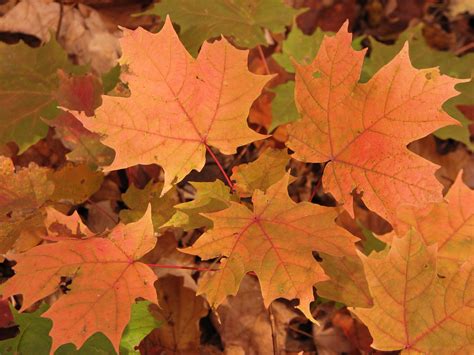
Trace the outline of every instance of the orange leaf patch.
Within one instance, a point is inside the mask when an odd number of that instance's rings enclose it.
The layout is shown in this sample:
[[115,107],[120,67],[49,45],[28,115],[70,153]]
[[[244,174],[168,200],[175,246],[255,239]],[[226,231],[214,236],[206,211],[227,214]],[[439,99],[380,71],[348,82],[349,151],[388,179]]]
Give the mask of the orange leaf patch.
[[53,339],[52,354],[61,344],[74,343],[78,349],[94,333],[101,332],[109,338],[118,353],[121,336],[130,318],[130,306],[139,296],[157,304],[157,295],[153,284],[157,278],[151,269],[142,263],[136,261],[153,248],[157,240],[153,235],[153,228],[151,220],[151,207],[140,221],[126,225],[120,224],[113,229],[106,238],[96,237],[84,240],[67,240],[49,244],[44,244],[29,250],[25,253],[11,256],[16,260],[15,275],[4,284],[3,293],[4,298],[17,294],[23,294],[22,310],[26,309],[36,302],[59,290],[62,279],[68,277],[72,279],[70,290],[59,298],[43,316],[53,321],[53,327],[50,334]]
[[214,223],[213,229],[202,235],[192,247],[182,250],[187,253],[198,255],[204,259],[224,257],[219,272],[209,272],[199,286],[198,294],[206,294],[208,300],[213,307],[217,307],[228,295],[235,295],[239,288],[240,282],[247,272],[255,272],[259,279],[265,304],[267,308],[273,300],[280,297],[291,299],[298,298],[300,302],[298,308],[302,310],[308,318],[313,319],[308,306],[313,299],[313,285],[318,281],[328,279],[311,253],[315,250],[334,255],[355,255],[354,243],[357,239],[348,232],[335,224],[334,220],[337,216],[337,211],[333,208],[319,206],[307,202],[297,203],[293,202],[288,195],[287,189],[289,178],[288,174],[264,192],[255,190],[252,197],[254,212],[241,204],[230,202],[230,207],[220,212],[206,214]]
[[129,70],[122,76],[128,83],[131,93],[130,97],[103,96],[103,105],[97,109],[95,117],[77,116],[86,128],[105,136],[103,143],[113,148],[116,152],[115,160],[106,170],[115,170],[139,164],[160,164],[165,172],[165,184],[162,193],[168,192],[172,184],[180,181],[193,169],[200,171],[204,165],[206,149],[212,146],[227,154],[234,154],[238,147],[266,137],[248,128],[246,120],[251,105],[271,76],[254,75],[247,70],[247,51],[234,49],[224,38],[211,44],[205,42],[196,60],[189,54],[179,40],[168,17],[163,29],[156,35],[139,28],[134,31],[127,31],[121,41],[123,52],[122,62]]
[[352,199],[351,192],[355,189],[363,193],[364,201],[368,207],[390,221],[395,219],[397,206],[403,204],[422,206],[428,203],[441,200],[441,186],[434,176],[436,166],[409,151],[405,146],[410,142],[425,136],[442,126],[458,123],[441,109],[442,104],[449,98],[457,94],[454,85],[462,81],[439,74],[438,68],[420,70],[413,68],[410,62],[407,44],[390,63],[385,66],[367,83],[358,83],[365,52],[353,50],[351,46],[352,35],[347,32],[347,24],[333,37],[325,38],[315,59],[310,65],[296,65],[296,103],[302,118],[290,127],[288,146],[295,151],[294,158],[306,162],[327,162],[323,178],[323,185],[352,213]]

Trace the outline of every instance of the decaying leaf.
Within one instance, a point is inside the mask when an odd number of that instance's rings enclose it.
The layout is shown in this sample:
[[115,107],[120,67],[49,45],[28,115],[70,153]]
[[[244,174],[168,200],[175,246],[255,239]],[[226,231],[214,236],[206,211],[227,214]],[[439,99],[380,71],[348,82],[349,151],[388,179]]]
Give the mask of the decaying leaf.
[[163,326],[155,330],[144,339],[139,348],[146,353],[154,353],[169,352],[179,354],[186,354],[199,353],[200,341],[199,320],[208,313],[208,308],[205,300],[201,297],[197,297],[194,290],[183,286],[183,278],[169,275],[160,279],[157,283],[157,289],[159,301],[161,308],[156,307],[152,308],[152,313]]
[[[32,163],[28,168],[23,168],[16,171],[12,162],[9,158],[0,157],[0,253],[5,253],[13,247],[16,251],[23,251],[35,245],[40,241],[39,237],[35,236],[35,230],[42,228],[42,221],[44,217],[41,209],[46,203],[53,193],[55,188],[54,184],[48,180],[49,169],[39,167]],[[26,247],[14,247],[18,243],[25,245],[21,240],[27,238]]]
[[287,190],[289,175],[287,174],[264,193],[259,190],[254,191],[253,198],[254,212],[241,204],[231,202],[230,207],[222,211],[205,215],[213,221],[214,227],[201,236],[193,246],[182,250],[187,253],[197,255],[204,259],[223,257],[219,271],[209,272],[199,285],[198,294],[205,294],[212,307],[217,307],[227,296],[236,294],[242,279],[247,272],[254,271],[260,282],[264,301],[266,308],[275,299],[281,297],[289,299],[298,298],[300,302],[298,307],[308,318],[312,318],[309,305],[313,298],[313,284],[327,278],[312,254],[313,249],[335,255],[355,255],[354,243],[357,239],[334,223],[337,213],[335,209],[304,202],[297,204],[290,199]]

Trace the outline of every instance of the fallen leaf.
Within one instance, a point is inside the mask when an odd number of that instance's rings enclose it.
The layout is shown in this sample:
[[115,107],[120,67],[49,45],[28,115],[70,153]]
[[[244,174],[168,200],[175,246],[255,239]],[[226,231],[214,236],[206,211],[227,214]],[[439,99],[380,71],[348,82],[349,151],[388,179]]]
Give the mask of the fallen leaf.
[[230,192],[230,188],[224,184],[220,179],[213,182],[189,182],[196,190],[194,200],[174,205],[176,212],[162,227],[174,227],[183,229],[185,231],[206,227],[208,228],[212,226],[212,221],[202,214],[207,213],[220,211],[228,207],[231,200],[238,201]]
[[[49,169],[45,168],[39,167],[32,163],[28,168],[19,168],[16,172],[12,161],[8,158],[4,157],[0,157],[0,194],[0,253],[5,253],[11,249],[24,234],[29,234],[28,239],[35,230],[42,227],[42,221],[44,217],[42,212],[42,208],[47,202],[53,193],[55,186],[48,178]],[[31,247],[37,244],[41,239],[33,235],[33,240],[27,243],[27,247]],[[26,247],[19,247],[16,251],[23,251]]]
[[242,164],[233,168],[231,179],[235,181],[235,188],[241,197],[250,197],[256,189],[264,192],[271,186],[280,180],[286,173],[286,167],[290,158],[286,150],[267,149],[253,162],[246,164]]
[[174,206],[178,199],[177,200],[176,190],[173,189],[161,196],[163,185],[163,183],[155,183],[151,180],[145,187],[144,189],[138,189],[135,185],[131,184],[127,191],[122,195],[122,199],[129,208],[120,211],[120,220],[124,223],[134,222],[141,218],[146,211],[147,206],[151,203],[152,209],[152,217],[154,230],[157,231],[166,222],[172,217],[175,212]]
[[374,305],[371,309],[357,308],[352,310],[367,326],[374,340],[372,347],[383,351],[400,350],[404,353],[433,353],[440,354],[469,353],[473,351],[471,321],[474,316],[472,306],[474,292],[472,274],[472,262],[467,261],[452,278],[440,279],[437,275],[437,245],[426,246],[416,231],[412,230],[404,237],[394,239],[389,252],[373,253],[368,257],[359,254],[363,263]]
[[[25,0],[20,2],[11,10],[0,19],[0,31],[27,34],[37,37],[43,42],[50,42],[52,33],[56,33],[60,43],[67,53],[75,55],[80,64],[89,64],[97,73],[105,73],[116,65],[120,50],[117,37],[109,33],[98,12],[81,4],[77,6],[71,6],[50,1],[36,0]],[[57,29],[60,22],[60,30]]]
[[295,151],[294,158],[304,162],[321,163],[327,162],[323,177],[323,185],[345,208],[353,217],[352,190],[363,193],[363,199],[367,207],[390,222],[396,219],[396,207],[402,204],[421,206],[442,199],[441,186],[433,176],[437,167],[405,149],[407,144],[428,134],[439,127],[457,122],[442,111],[441,106],[444,101],[456,94],[454,86],[459,80],[440,75],[437,69],[416,70],[410,64],[407,46],[388,64],[384,67],[366,84],[357,83],[365,51],[354,51],[351,46],[351,37],[346,25],[333,37],[324,39],[318,54],[313,63],[307,66],[296,64],[296,103],[302,118],[290,126],[288,147]]
[[155,289],[153,285],[156,277],[149,267],[138,261],[142,256],[153,248],[156,242],[151,221],[151,207],[140,221],[126,225],[119,224],[108,234],[107,238],[91,238],[84,240],[68,240],[50,244],[44,244],[31,249],[25,253],[10,256],[17,262],[15,269],[15,275],[2,286],[3,299],[18,294],[23,294],[22,312],[36,302],[59,290],[62,277],[72,277],[69,293],[61,296],[43,316],[54,321],[50,335],[53,339],[52,348],[53,353],[60,345],[71,342],[79,349],[93,333],[101,332],[109,338],[117,352],[122,334],[130,318],[130,306],[139,296],[157,304]]
[[320,253],[322,259],[321,266],[325,272],[329,276],[329,280],[318,282],[316,285],[318,296],[343,303],[348,306],[369,307],[373,305],[372,298],[369,291],[362,263],[357,256],[342,256],[338,257]]
[[194,290],[184,287],[182,278],[173,276],[167,276],[160,279],[157,283],[157,289],[160,307],[152,307],[152,313],[155,317],[162,325],[161,329],[156,329],[144,339],[139,348],[145,353],[163,353],[184,354],[199,353],[200,339],[199,320],[208,314],[208,308],[205,301],[202,297],[197,297]]
[[57,116],[59,112],[57,108],[57,96],[60,86],[59,77],[57,73],[58,69],[69,71],[73,70],[73,66],[68,60],[67,55],[61,48],[56,41],[52,40],[39,48],[31,48],[22,42],[11,46],[0,42],[0,100],[2,107],[0,114],[0,145],[13,141],[19,146],[19,154],[23,153],[29,147],[45,137],[48,131],[48,126],[42,119],[51,119]]
[[219,271],[206,273],[199,285],[198,294],[205,294],[212,307],[216,308],[227,296],[236,294],[242,279],[247,272],[255,272],[260,282],[264,301],[266,308],[274,299],[282,297],[289,299],[298,298],[300,302],[298,307],[308,318],[312,318],[309,305],[313,298],[313,284],[327,278],[313,256],[311,251],[316,250],[336,255],[354,255],[354,243],[357,239],[334,223],[337,213],[335,209],[319,206],[304,202],[297,204],[289,198],[287,190],[289,176],[288,174],[264,192],[257,189],[252,196],[254,212],[243,205],[231,202],[230,207],[222,211],[205,215],[215,223],[213,228],[205,233],[190,247],[181,251],[198,256],[205,260],[223,256]]
[[[400,222],[397,226],[397,234],[404,235],[410,227],[414,227],[420,234],[425,244],[430,245],[436,243],[438,247],[437,262],[439,272],[445,276],[450,274],[454,271],[474,253],[473,237],[474,239],[474,191],[470,189],[463,183],[459,175],[455,182],[451,187],[443,202],[429,206],[422,210],[416,210],[406,207],[399,209],[398,217]],[[388,239],[393,236],[387,236]]]
[[237,0],[232,2],[220,0],[196,0],[191,3],[185,0],[164,0],[159,3],[151,10],[145,13],[159,16],[164,18],[168,15],[181,27],[180,37],[184,44],[191,54],[195,55],[204,41],[224,35],[230,37],[236,45],[246,48],[252,48],[258,45],[267,44],[263,29],[268,29],[273,32],[284,32],[285,28],[300,11],[287,6],[280,0]]
[[[131,97],[104,96],[102,106],[96,110],[95,117],[78,116],[86,128],[106,136],[102,142],[116,150],[115,161],[105,169],[111,171],[139,164],[147,165],[153,163],[161,165],[165,172],[165,180],[162,194],[168,191],[173,183],[179,182],[193,169],[200,171],[204,165],[206,149],[213,146],[225,154],[234,154],[237,147],[266,137],[248,129],[246,119],[250,105],[259,94],[269,77],[252,74],[247,69],[247,53],[234,48],[223,39],[212,44],[205,43],[196,61],[191,57],[180,42],[168,18],[164,27],[158,34],[152,34],[140,28],[126,33],[121,40],[123,51],[122,63],[128,65],[128,73],[123,74],[124,80],[128,82],[131,92]],[[227,130],[230,124],[233,130]]]

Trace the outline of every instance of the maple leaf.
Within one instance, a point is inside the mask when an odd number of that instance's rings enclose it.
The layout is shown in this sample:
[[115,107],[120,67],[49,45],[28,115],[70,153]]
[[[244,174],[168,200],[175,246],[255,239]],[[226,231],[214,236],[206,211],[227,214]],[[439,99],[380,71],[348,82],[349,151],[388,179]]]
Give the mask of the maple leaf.
[[56,171],[51,171],[48,175],[49,180],[53,183],[55,187],[54,192],[50,198],[51,200],[71,204],[78,204],[87,200],[91,195],[99,190],[102,184],[104,177],[101,172],[93,171],[86,165],[78,165],[68,164]]
[[41,47],[34,49],[23,43],[12,45],[0,44],[0,104],[2,108],[0,112],[0,145],[13,141],[20,147],[20,153],[24,152],[27,148],[46,136],[49,126],[42,120],[55,118],[59,112],[57,108],[57,100],[60,88],[60,80],[57,73],[59,68],[69,72],[78,70],[68,60],[67,55],[54,39]]
[[86,164],[92,168],[97,170],[97,167],[109,165],[112,163],[115,154],[113,150],[100,142],[100,136],[85,129],[81,122],[74,117],[70,112],[64,112],[52,120],[47,121],[47,124],[55,128],[56,137],[59,138],[65,147],[72,151],[65,155],[71,161]]
[[[48,305],[43,303],[35,312],[29,313],[25,312],[21,313],[11,306],[15,321],[19,325],[20,332],[16,337],[6,340],[0,341],[0,353],[5,354],[49,354],[51,347],[51,338],[48,334],[52,326],[52,321],[40,316],[48,309]],[[131,314],[131,318],[124,331],[120,345],[120,353],[129,354],[136,353],[134,349],[145,336],[151,331],[161,325],[151,314],[148,309],[150,302],[146,301],[141,301],[132,305]],[[60,347],[54,354],[59,355],[111,354],[115,353],[113,346],[107,338],[101,333],[96,333],[86,341],[80,349],[76,350],[72,344],[67,344]]]
[[188,50],[195,56],[203,41],[223,35],[231,37],[236,45],[246,48],[253,48],[260,44],[267,44],[263,29],[266,28],[274,32],[285,32],[285,26],[289,24],[295,16],[305,10],[297,10],[287,6],[280,0],[238,0],[234,1],[218,0],[196,0],[192,2],[184,0],[164,0],[159,3],[151,10],[145,13],[159,16],[163,18],[168,15],[181,27],[180,37]]
[[296,153],[292,157],[305,162],[327,162],[323,177],[323,185],[353,215],[351,191],[362,192],[364,201],[368,207],[389,221],[394,221],[396,207],[402,204],[421,206],[441,199],[441,185],[434,177],[436,166],[409,151],[405,146],[410,142],[425,136],[441,126],[457,123],[440,109],[443,102],[457,93],[453,86],[461,80],[439,75],[437,69],[416,70],[411,66],[406,46],[392,61],[381,69],[369,82],[362,84],[358,82],[365,51],[354,51],[351,46],[351,36],[347,31],[347,22],[334,37],[325,38],[313,63],[307,66],[296,64],[296,103],[302,118],[290,126],[287,146]]
[[373,253],[368,257],[359,254],[363,262],[374,306],[368,309],[358,308],[352,310],[367,326],[374,340],[372,348],[387,351],[404,349],[408,353],[423,353],[438,354],[469,353],[473,352],[471,322],[473,318],[474,286],[472,275],[472,261],[467,261],[456,274],[443,280],[437,277],[436,263],[437,245],[426,247],[417,232],[411,230],[404,238],[395,238],[389,252]]
[[[156,306],[151,306],[151,311],[155,318],[163,325],[160,329],[156,329],[146,337],[140,348],[144,354],[163,353],[185,354],[200,353],[196,350],[200,347],[200,329],[199,325],[201,318],[205,317],[209,312],[207,303],[203,297],[196,297],[195,289],[191,289],[185,286],[185,282],[183,277],[168,275],[159,279],[157,283],[157,291],[159,300],[160,308]],[[147,345],[151,345],[151,349],[147,349]]]
[[413,66],[420,69],[439,66],[441,73],[458,78],[470,78],[474,64],[474,53],[469,53],[460,57],[452,52],[435,50],[429,46],[424,38],[421,24],[405,30],[398,38],[395,43],[389,45],[379,42],[374,38],[370,36],[369,37],[371,51],[370,56],[366,58],[363,68],[362,77],[362,81],[366,81],[385,65],[391,61],[400,51],[408,40],[410,57]]
[[330,279],[325,281],[318,282],[316,285],[318,295],[325,298],[343,303],[348,306],[369,307],[373,305],[372,299],[370,295],[362,263],[356,255],[337,257],[321,253],[319,254],[322,259],[321,266]]
[[294,100],[294,93],[295,85],[294,81],[289,81],[285,83],[276,87],[271,90],[276,95],[273,99],[271,104],[272,116],[272,120],[270,125],[267,131],[271,132],[279,126],[296,121],[299,117],[299,114],[296,108]]
[[94,119],[83,115],[78,116],[86,128],[104,135],[103,143],[113,148],[116,152],[115,159],[107,171],[119,169],[139,164],[160,164],[165,172],[164,193],[171,189],[171,184],[180,181],[193,169],[200,171],[204,165],[206,149],[213,146],[225,154],[234,154],[237,147],[266,137],[251,130],[247,125],[246,120],[250,106],[270,77],[252,74],[247,69],[247,52],[235,49],[224,39],[211,44],[205,43],[196,61],[191,57],[180,42],[168,17],[163,28],[158,34],[150,33],[140,28],[126,33],[121,42],[123,53],[122,62],[127,64],[129,72],[123,75],[131,91],[130,98],[103,96],[103,106],[97,109]]
[[11,256],[16,262],[15,275],[3,285],[2,293],[4,298],[17,294],[23,294],[22,312],[36,302],[59,290],[61,277],[72,277],[71,291],[59,298],[43,316],[53,321],[53,327],[50,334],[53,339],[52,351],[56,350],[60,345],[71,342],[78,348],[94,333],[101,332],[109,338],[117,352],[123,331],[130,318],[130,306],[138,296],[157,304],[156,293],[153,284],[157,278],[150,268],[137,260],[153,248],[156,241],[151,220],[151,208],[149,207],[143,218],[136,222],[127,225],[119,224],[108,234],[107,238],[91,238],[83,240],[67,240],[49,244],[44,244],[31,249],[25,253]]
[[474,151],[474,143],[471,139],[471,132],[469,128],[472,125],[474,116],[470,117],[467,111],[463,110],[463,107],[472,107],[472,103],[474,102],[474,78],[471,78],[470,82],[458,84],[456,88],[461,94],[449,100],[443,105],[443,109],[452,117],[459,121],[462,126],[454,125],[441,128],[434,133],[436,136],[442,139],[453,139],[461,142],[465,144],[469,150]]
[[309,36],[304,34],[298,27],[296,23],[293,26],[286,39],[282,44],[282,52],[273,54],[273,58],[289,73],[294,73],[295,69],[291,61],[295,59],[298,63],[309,64],[317,53],[325,36],[333,36],[333,32],[325,32],[318,28],[316,30],[313,34]]
[[235,188],[241,197],[250,197],[256,189],[266,192],[267,188],[279,181],[286,174],[286,166],[288,163],[290,158],[286,150],[279,150],[267,149],[253,162],[237,166],[232,169],[233,173],[231,177],[235,182]]
[[174,206],[178,200],[176,190],[172,189],[163,195],[162,196],[163,183],[156,183],[151,181],[142,189],[138,189],[133,183],[122,196],[123,200],[129,208],[120,211],[120,220],[125,223],[135,222],[141,218],[146,211],[147,206],[151,203],[152,211],[152,217],[154,230],[156,231],[167,221],[172,217],[175,212]]
[[22,251],[36,244],[40,239],[36,238],[26,243],[27,247],[19,247],[19,244],[23,244],[22,239],[30,240],[29,233],[35,234],[36,229],[41,228],[43,216],[41,209],[47,202],[53,193],[55,188],[54,184],[48,179],[49,169],[39,167],[32,163],[26,168],[21,168],[16,171],[12,162],[9,158],[0,156],[0,253],[4,253],[13,248],[18,251]]
[[[397,233],[403,235],[412,226],[419,232],[424,242],[429,245],[437,242],[438,248],[438,266],[442,273],[455,270],[473,254],[474,220],[474,191],[468,188],[462,181],[460,174],[455,182],[451,187],[443,202],[429,206],[421,210],[417,210],[407,207],[402,207],[398,213],[399,223],[396,225]],[[391,236],[383,236],[387,241]]]
[[44,239],[58,241],[68,239],[88,238],[95,236],[82,221],[76,210],[72,215],[68,216],[51,207],[46,207],[46,216],[44,223],[48,231],[48,235],[43,237]]
[[255,191],[252,198],[254,211],[241,204],[230,202],[230,207],[222,211],[204,215],[213,221],[214,225],[213,229],[203,234],[192,247],[187,248],[181,251],[209,259],[219,257],[225,258],[221,263],[220,270],[216,272],[209,272],[199,287],[198,294],[206,294],[209,302],[215,308],[228,296],[236,294],[242,279],[247,272],[254,271],[259,279],[266,307],[276,298],[283,297],[290,299],[299,297],[300,303],[298,308],[302,310],[308,318],[313,319],[308,306],[313,299],[312,287],[315,283],[327,278],[312,254],[313,249],[335,255],[353,255],[355,237],[334,223],[337,214],[336,209],[314,205],[308,202],[298,203],[293,202],[288,195],[287,188],[290,176],[286,174],[282,179],[272,186],[264,193],[259,190]]
[[224,184],[220,179],[213,182],[189,182],[197,190],[193,200],[175,205],[176,213],[162,227],[172,227],[181,228],[186,231],[199,228],[212,226],[212,221],[201,214],[220,211],[228,207],[231,200],[238,202],[238,198],[230,193],[230,188]]

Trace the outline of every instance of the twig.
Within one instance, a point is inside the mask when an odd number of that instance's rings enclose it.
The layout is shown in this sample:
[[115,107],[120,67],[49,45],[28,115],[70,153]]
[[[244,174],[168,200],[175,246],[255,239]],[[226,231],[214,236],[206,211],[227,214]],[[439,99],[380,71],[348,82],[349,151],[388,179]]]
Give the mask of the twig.
[[62,22],[64,13],[64,7],[63,0],[61,0],[59,1],[60,9],[58,23],[57,27],[56,36],[56,40],[59,40],[60,31],[62,26]]
[[274,355],[278,355],[278,348],[277,339],[277,335],[275,331],[275,318],[272,309],[272,304],[270,304],[268,310],[270,321],[271,328],[272,338],[273,351]]
[[271,74],[270,70],[262,49],[260,45],[257,46],[257,47],[260,57],[263,62],[265,70],[267,75]]

